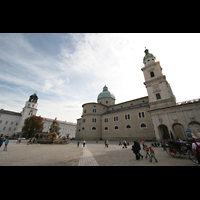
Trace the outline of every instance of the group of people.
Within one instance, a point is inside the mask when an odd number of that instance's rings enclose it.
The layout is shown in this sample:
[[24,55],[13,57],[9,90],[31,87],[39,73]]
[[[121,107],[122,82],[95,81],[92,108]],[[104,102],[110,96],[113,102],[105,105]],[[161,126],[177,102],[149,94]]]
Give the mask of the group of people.
[[[149,147],[143,143],[145,142],[143,141],[142,140],[143,149],[144,149],[146,153],[146,157],[145,158],[149,157],[150,161],[151,162],[152,162],[152,158],[156,159],[155,160],[155,162],[159,162],[158,161],[155,156],[155,153],[152,147],[151,146]],[[141,149],[140,144],[136,139],[134,142],[134,145],[132,147],[132,149],[131,149],[136,156],[136,160],[139,160],[141,156],[142,159],[143,157],[140,152]]]
[[5,147],[4,145],[4,150],[2,151],[7,151],[7,147],[10,141],[8,140],[10,139],[1,138],[0,141],[0,148],[3,144],[4,141]]

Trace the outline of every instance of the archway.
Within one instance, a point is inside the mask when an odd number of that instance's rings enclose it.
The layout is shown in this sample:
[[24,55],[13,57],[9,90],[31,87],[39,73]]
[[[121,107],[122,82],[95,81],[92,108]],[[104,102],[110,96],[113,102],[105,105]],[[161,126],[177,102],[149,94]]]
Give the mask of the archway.
[[170,139],[169,132],[167,126],[163,124],[161,124],[160,126],[159,124],[159,128],[158,126],[160,134],[161,138],[161,139],[166,140],[166,139]]
[[190,122],[188,126],[188,127],[190,130],[192,136],[200,137],[200,123],[199,122],[193,121],[194,122]]
[[172,126],[175,136],[175,139],[182,139],[186,140],[185,132],[183,126],[180,124],[177,123]]

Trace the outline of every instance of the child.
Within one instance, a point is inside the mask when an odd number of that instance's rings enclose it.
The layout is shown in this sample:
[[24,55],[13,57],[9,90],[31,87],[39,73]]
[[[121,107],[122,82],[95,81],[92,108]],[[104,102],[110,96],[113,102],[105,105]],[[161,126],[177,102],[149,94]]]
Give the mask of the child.
[[149,146],[150,152],[150,162],[152,162],[152,156],[155,160],[155,162],[158,162],[156,158],[155,159],[155,154],[154,150],[150,147]]
[[148,154],[149,157],[150,159],[149,149],[150,148],[146,145],[145,144],[146,157],[146,159]]

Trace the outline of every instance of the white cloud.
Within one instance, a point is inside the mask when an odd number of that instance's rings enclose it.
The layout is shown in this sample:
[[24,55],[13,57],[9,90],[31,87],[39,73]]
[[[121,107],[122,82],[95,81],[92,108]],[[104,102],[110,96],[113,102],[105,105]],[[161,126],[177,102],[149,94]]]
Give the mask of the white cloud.
[[[53,118],[57,116],[61,120],[66,120],[75,122],[81,116],[83,103],[92,102],[96,102],[98,95],[102,90],[105,83],[111,92],[115,94],[116,98],[116,104],[133,99],[142,97],[148,95],[145,86],[143,85],[144,79],[142,71],[140,70],[143,66],[144,49],[145,45],[153,55],[154,54],[160,62],[163,69],[163,73],[167,78],[178,101],[182,101],[200,97],[196,89],[198,84],[199,76],[198,50],[200,42],[200,34],[117,34],[91,34],[77,34],[55,35],[55,37],[62,37],[63,41],[56,55],[50,53],[44,49],[36,49],[36,45],[27,40],[23,34],[0,34],[0,66],[1,70],[0,79],[1,90],[6,87],[4,95],[11,97],[10,94],[16,91],[10,89],[15,86],[15,90],[19,92],[19,87],[24,92],[23,96],[24,100],[23,107],[27,99],[26,94],[31,95],[34,91],[38,91],[39,99],[38,112],[43,116]],[[11,107],[15,105],[15,100],[9,101],[4,98],[1,102],[4,107]],[[14,98],[22,95],[16,93]],[[37,43],[37,36],[34,41]],[[51,44],[51,40],[46,40]]]

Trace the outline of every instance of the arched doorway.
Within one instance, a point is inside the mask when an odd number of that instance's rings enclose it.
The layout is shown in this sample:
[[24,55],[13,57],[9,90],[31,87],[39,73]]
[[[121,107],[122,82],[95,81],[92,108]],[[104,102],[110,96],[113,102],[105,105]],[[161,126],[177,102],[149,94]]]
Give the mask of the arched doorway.
[[182,139],[186,140],[185,132],[183,126],[181,124],[177,123],[172,126],[175,136],[175,139]]
[[159,124],[159,128],[158,126],[160,134],[161,138],[161,139],[166,140],[166,139],[170,139],[169,132],[167,126],[163,124],[161,124],[160,126]]
[[191,122],[190,122],[188,126],[188,127],[190,130],[192,136],[200,137],[200,123],[199,123],[195,121]]

